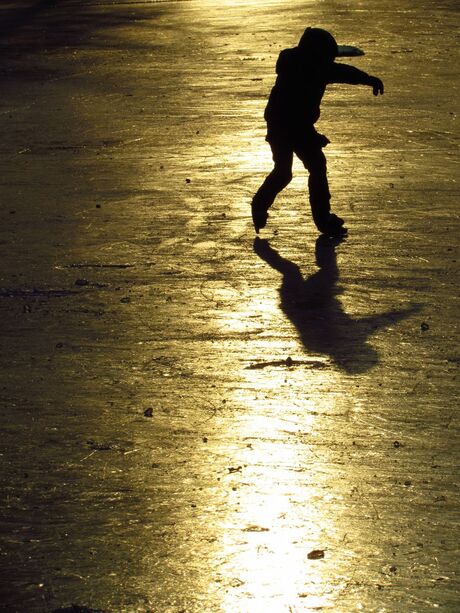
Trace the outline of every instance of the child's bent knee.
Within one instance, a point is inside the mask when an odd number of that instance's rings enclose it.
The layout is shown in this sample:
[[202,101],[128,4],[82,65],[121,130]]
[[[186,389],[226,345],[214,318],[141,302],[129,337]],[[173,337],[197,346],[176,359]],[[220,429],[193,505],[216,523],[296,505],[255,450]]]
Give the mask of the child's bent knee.
[[292,180],[293,174],[292,176],[292,172],[290,169],[280,168],[275,167],[273,174],[280,183],[283,184],[287,185]]

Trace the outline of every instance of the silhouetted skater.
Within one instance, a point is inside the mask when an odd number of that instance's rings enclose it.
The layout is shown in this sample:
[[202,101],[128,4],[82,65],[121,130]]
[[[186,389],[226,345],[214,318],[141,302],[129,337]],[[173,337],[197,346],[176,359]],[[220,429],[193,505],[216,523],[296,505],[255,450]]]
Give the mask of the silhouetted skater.
[[264,117],[267,123],[267,139],[272,151],[274,167],[252,200],[252,216],[256,232],[265,227],[268,217],[268,211],[276,196],[292,179],[293,153],[298,156],[309,173],[308,185],[313,219],[320,232],[334,237],[346,234],[343,220],[330,212],[330,195],[327,178],[326,159],[322,150],[330,141],[316,131],[314,125],[320,116],[320,104],[327,85],[333,83],[361,84],[372,86],[374,95],[383,94],[383,84],[381,80],[349,65],[336,63],[335,59],[339,53],[338,45],[331,33],[319,28],[307,28],[301,38],[297,47],[283,50],[279,56],[276,67],[277,79],[269,97]]

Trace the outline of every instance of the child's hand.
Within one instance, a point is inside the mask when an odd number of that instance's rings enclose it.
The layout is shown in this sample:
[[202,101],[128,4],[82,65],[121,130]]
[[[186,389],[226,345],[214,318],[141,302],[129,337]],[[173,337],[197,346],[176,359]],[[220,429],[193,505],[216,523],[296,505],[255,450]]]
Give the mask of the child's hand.
[[383,95],[384,91],[384,87],[383,83],[379,78],[375,77],[370,77],[370,85],[373,89],[373,94],[374,96],[378,96],[379,94]]

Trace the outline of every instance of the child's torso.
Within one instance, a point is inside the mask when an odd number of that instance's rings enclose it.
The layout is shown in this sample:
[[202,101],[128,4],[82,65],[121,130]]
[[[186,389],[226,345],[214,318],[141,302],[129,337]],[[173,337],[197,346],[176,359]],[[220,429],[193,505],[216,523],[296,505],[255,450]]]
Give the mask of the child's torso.
[[264,116],[268,122],[273,122],[292,125],[298,123],[313,125],[320,117],[320,105],[328,80],[327,75],[321,68],[310,63],[301,56],[297,48],[281,51],[276,67],[277,75],[276,82],[271,92]]

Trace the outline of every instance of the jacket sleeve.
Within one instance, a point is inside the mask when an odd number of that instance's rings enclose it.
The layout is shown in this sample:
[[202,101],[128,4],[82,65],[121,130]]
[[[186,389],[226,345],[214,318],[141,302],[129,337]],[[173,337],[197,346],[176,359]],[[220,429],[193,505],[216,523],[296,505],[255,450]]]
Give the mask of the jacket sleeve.
[[372,81],[370,75],[350,65],[344,64],[334,63],[329,74],[328,83],[342,83],[351,84],[372,85]]
[[285,50],[281,51],[277,60],[276,67],[276,74],[282,74],[288,68],[289,64],[290,53],[290,49],[283,49]]

